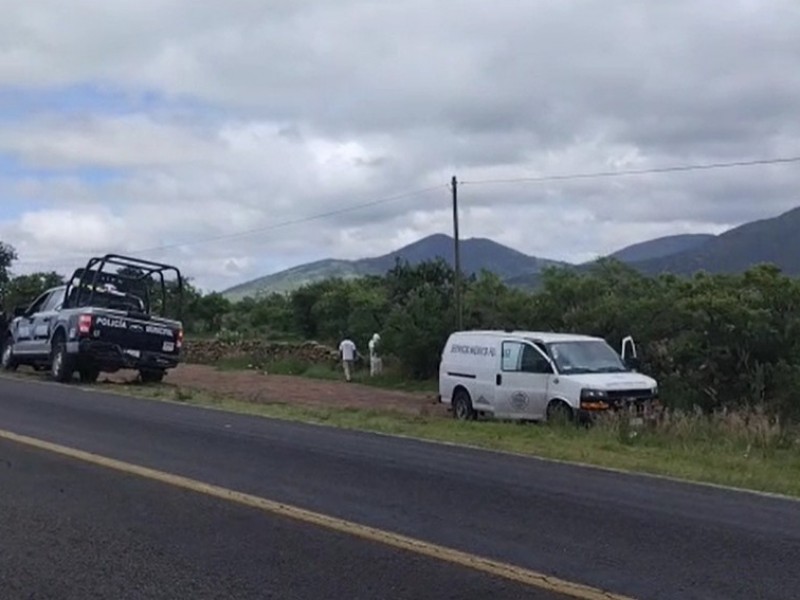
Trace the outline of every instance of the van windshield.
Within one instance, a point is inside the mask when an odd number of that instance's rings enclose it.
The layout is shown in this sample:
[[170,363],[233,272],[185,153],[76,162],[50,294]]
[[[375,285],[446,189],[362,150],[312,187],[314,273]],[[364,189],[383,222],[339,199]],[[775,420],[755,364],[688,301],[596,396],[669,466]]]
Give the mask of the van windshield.
[[628,371],[618,354],[606,343],[600,340],[582,341],[560,342],[547,344],[548,350],[560,372],[572,374],[593,373],[611,373]]

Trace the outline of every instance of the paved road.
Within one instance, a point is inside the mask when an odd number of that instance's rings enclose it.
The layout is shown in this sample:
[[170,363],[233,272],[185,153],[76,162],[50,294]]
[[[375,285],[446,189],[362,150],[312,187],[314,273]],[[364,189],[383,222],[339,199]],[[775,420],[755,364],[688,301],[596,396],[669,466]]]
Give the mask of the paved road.
[[177,599],[314,599],[321,598],[372,599],[395,598],[524,598],[556,600],[556,595],[529,592],[523,586],[376,544],[365,543],[348,536],[297,523],[175,488],[0,441],[0,595],[4,600]]
[[[0,380],[0,428],[220,485],[512,563],[560,577],[643,599],[797,599],[800,595],[800,503],[464,449],[222,413],[183,406],[84,392],[73,388]],[[258,573],[274,561],[253,563],[259,540],[276,539],[288,572],[320,553],[323,572],[342,571],[360,575],[372,598],[382,581],[405,582],[405,577],[390,578],[391,572],[412,573],[420,587],[407,590],[407,597],[466,597],[483,595],[464,571],[350,540],[258,517],[142,482],[108,485],[119,478],[82,467],[71,499],[73,515],[104,508],[107,528],[97,534],[121,536],[125,543],[136,544],[135,536],[161,531],[181,547],[180,564],[201,553],[202,574],[218,568],[222,578],[233,577],[240,565],[213,564],[214,553],[200,540],[216,540],[212,527],[223,521],[235,531],[220,533],[219,545],[235,544],[239,534],[251,541],[236,551],[248,572],[241,585],[258,585]],[[479,576],[496,598],[526,597],[496,581]],[[200,524],[186,516],[181,527],[168,525],[181,515],[198,513],[213,515]],[[153,520],[145,529],[128,521],[137,513]],[[19,486],[36,496],[35,480]],[[312,548],[303,548],[302,539],[315,537]],[[116,503],[135,513],[119,516]],[[30,457],[46,471],[45,457]],[[309,597],[310,588],[297,588],[299,597]],[[345,554],[327,547],[331,545],[350,548]],[[325,586],[325,597],[340,596]],[[109,504],[102,500],[118,488]],[[343,598],[361,587],[356,582]],[[46,523],[45,509],[36,522]],[[390,590],[385,597],[404,597]],[[424,564],[431,575],[419,575]],[[122,519],[114,535],[114,519]],[[79,526],[70,536],[81,536]]]

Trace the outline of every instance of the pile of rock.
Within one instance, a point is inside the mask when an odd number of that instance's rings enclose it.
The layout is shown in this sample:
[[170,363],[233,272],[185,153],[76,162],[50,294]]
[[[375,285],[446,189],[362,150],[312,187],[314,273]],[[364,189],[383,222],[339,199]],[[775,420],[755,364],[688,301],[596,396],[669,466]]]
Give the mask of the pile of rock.
[[290,360],[306,363],[321,364],[335,363],[338,359],[338,354],[335,349],[313,341],[293,343],[283,342],[272,342],[264,340],[242,340],[234,341],[214,339],[210,340],[186,340],[183,351],[184,362],[203,364],[212,364],[229,359],[246,358],[253,363],[263,365],[272,362],[280,362]]

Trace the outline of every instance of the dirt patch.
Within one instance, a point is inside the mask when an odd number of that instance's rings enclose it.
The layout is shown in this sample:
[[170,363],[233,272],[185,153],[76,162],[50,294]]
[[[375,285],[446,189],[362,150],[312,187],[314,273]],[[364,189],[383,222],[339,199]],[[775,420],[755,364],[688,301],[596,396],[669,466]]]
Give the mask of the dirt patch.
[[[182,364],[168,373],[165,383],[188,389],[227,395],[249,402],[262,403],[282,403],[318,407],[352,408],[396,411],[416,415],[448,414],[445,407],[438,403],[435,394],[416,393],[385,390],[355,383],[307,379],[302,377],[265,374],[255,371],[222,371],[210,366],[191,364]],[[136,372],[122,372],[101,375],[100,381],[112,383],[126,383],[136,379]]]

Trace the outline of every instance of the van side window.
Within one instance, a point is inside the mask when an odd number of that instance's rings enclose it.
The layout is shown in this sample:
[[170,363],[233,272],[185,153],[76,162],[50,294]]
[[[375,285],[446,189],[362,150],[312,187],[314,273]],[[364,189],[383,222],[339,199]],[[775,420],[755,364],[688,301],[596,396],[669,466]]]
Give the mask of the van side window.
[[502,343],[502,370],[509,372],[521,372],[543,374],[549,374],[553,372],[551,367],[546,358],[531,345],[518,342],[509,342]]
[[502,355],[501,370],[514,372],[519,371],[520,357],[523,344],[511,341],[502,343]]
[[523,348],[521,359],[520,371],[528,373],[547,374],[552,373],[552,369],[545,357],[532,346],[526,345]]

